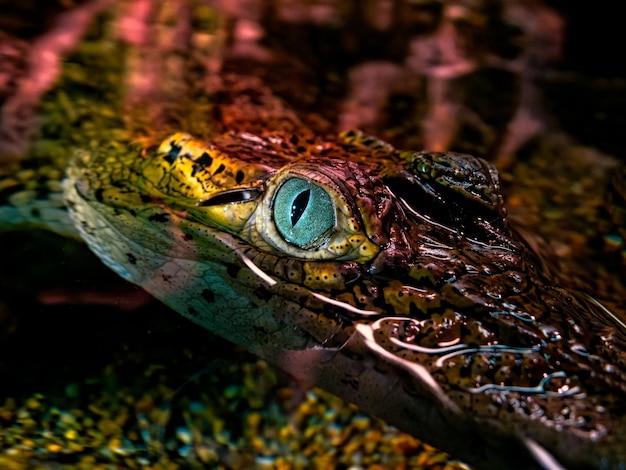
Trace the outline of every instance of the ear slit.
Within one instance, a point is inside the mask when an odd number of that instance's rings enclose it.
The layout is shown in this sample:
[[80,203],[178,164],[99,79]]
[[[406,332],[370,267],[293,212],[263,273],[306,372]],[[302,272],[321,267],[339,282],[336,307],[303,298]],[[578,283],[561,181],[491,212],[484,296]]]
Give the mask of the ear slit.
[[205,200],[197,202],[196,206],[203,207],[248,202],[257,199],[262,193],[261,188],[250,187],[252,188],[239,188],[222,191],[209,197]]

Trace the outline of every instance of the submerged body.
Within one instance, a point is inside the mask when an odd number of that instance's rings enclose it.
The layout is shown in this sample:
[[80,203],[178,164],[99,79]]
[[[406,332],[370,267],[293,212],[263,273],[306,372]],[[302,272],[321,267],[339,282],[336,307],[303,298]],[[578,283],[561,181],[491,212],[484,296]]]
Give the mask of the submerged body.
[[229,132],[206,143],[180,133],[165,140],[159,148],[83,151],[70,166],[63,190],[74,224],[95,253],[121,276],[142,287],[186,317],[273,362],[303,380],[321,386],[454,455],[483,467],[513,466],[617,467],[626,460],[624,433],[624,323],[589,298],[556,287],[541,273],[533,254],[508,226],[495,168],[481,159],[453,153],[401,152],[373,139],[350,132],[337,139],[300,131]]

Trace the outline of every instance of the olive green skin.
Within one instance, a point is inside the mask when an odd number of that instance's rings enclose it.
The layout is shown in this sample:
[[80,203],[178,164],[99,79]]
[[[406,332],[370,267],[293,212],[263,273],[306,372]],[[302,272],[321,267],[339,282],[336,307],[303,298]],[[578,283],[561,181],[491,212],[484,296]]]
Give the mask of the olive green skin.
[[[554,286],[541,271],[533,253],[508,226],[495,168],[477,157],[451,153],[403,152],[373,138],[349,131],[338,138],[297,131],[228,132],[206,143],[180,133],[165,140],[158,149],[129,148],[124,155],[104,147],[82,152],[71,165],[63,188],[73,222],[93,251],[118,274],[141,286],[182,315],[269,360],[308,383],[319,385],[401,428],[481,468],[517,467],[618,468],[626,459],[624,442],[624,323],[592,298]],[[336,215],[333,228],[303,246],[284,239],[273,215],[281,186],[294,176],[326,190]]]

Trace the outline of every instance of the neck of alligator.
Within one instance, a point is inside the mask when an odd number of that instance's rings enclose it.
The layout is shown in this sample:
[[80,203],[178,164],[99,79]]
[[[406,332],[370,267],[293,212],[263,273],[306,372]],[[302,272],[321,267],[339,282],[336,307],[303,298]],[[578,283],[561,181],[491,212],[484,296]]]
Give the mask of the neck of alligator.
[[[479,158],[450,153],[401,152],[384,143],[350,132],[339,138],[317,136],[281,111],[277,117],[264,115],[263,123],[203,142],[181,133],[166,139],[157,150],[129,148],[125,154],[106,146],[79,152],[70,165],[62,188],[73,222],[91,248],[108,266],[196,323],[244,347],[311,384],[319,385],[393,424],[481,468],[560,468],[616,467],[626,460],[624,323],[590,298],[554,286],[538,269],[533,254],[508,226],[495,168]],[[247,112],[232,99],[222,117],[225,127],[241,128],[239,121]]]

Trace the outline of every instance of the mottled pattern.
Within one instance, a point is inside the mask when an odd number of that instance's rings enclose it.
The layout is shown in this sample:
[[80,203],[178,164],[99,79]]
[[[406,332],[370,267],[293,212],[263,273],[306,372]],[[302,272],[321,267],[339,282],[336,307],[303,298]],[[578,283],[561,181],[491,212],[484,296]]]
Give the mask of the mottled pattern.
[[[625,348],[624,323],[589,297],[550,285],[533,254],[508,226],[495,169],[482,159],[452,153],[400,152],[375,139],[355,133],[325,138],[302,132],[227,133],[205,144],[184,133],[167,138],[158,149],[129,148],[121,155],[118,148],[95,148],[78,155],[64,186],[72,217],[89,246],[116,272],[144,288],[182,314],[300,376],[319,383],[421,437],[486,467],[515,450],[520,468],[535,460],[547,465],[552,457],[569,466],[615,466],[624,459],[624,397],[626,372],[622,356]],[[324,189],[334,202],[334,230],[319,235],[311,246],[296,246],[283,238],[273,218],[275,195],[290,178],[300,178]],[[473,440],[485,438],[491,447],[475,453]],[[458,442],[459,436],[471,436],[466,442]]]

